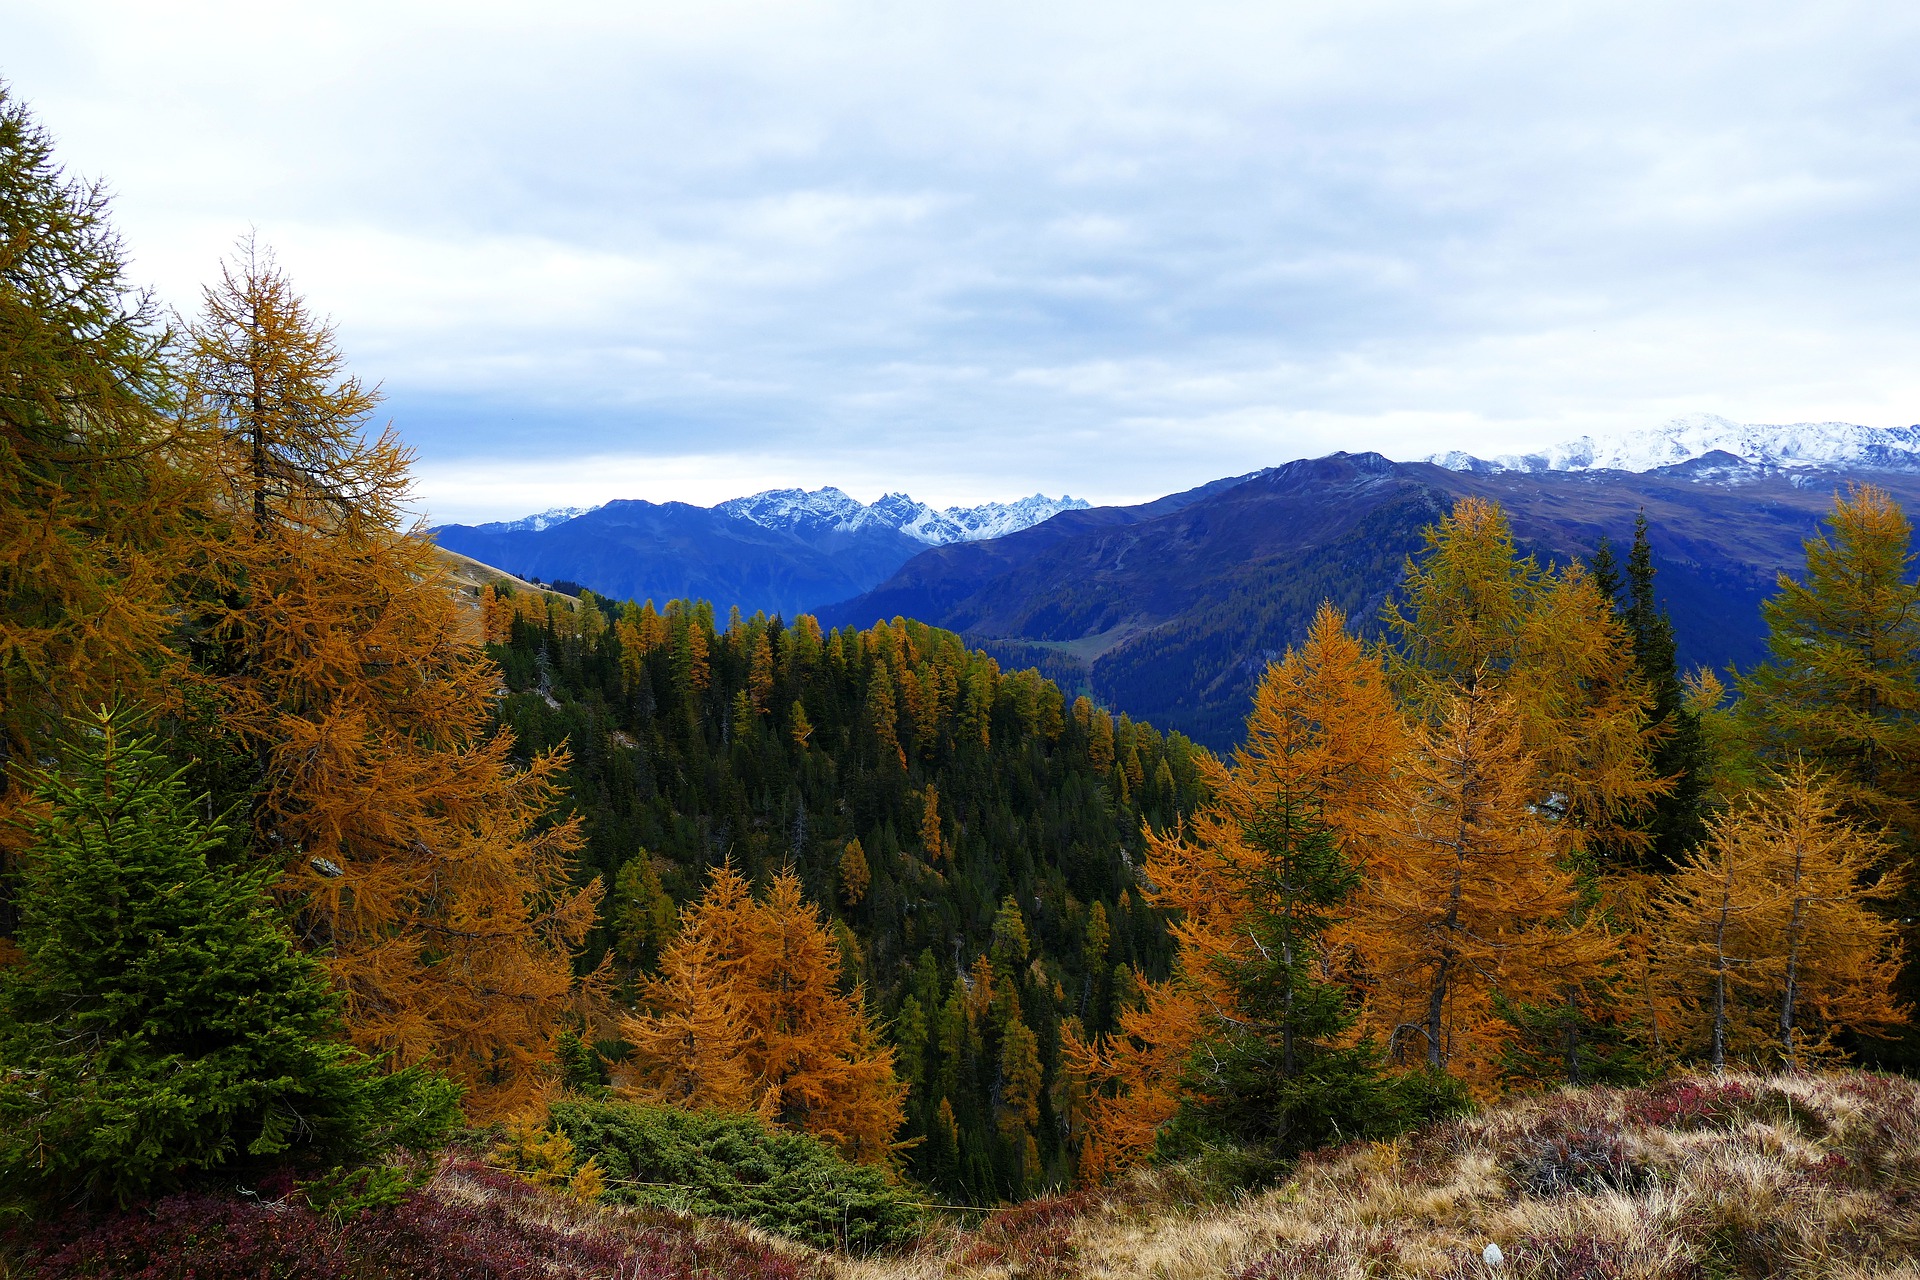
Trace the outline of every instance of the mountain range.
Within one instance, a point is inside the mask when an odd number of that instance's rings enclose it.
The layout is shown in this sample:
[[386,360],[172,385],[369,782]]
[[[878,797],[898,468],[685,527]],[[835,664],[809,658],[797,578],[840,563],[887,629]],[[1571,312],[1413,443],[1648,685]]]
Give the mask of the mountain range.
[[441,526],[432,531],[439,545],[527,578],[581,585],[617,599],[711,599],[723,615],[730,608],[788,616],[869,590],[927,548],[1003,536],[1088,504],[1086,500],[1037,494],[1020,500],[937,510],[902,493],[890,493],[868,505],[832,487],[771,490],[705,507],[622,499],[591,508],[560,508],[503,523]]
[[1483,459],[1456,452],[1400,463],[1374,453],[1339,453],[1228,478],[1145,504],[1103,507],[1037,498],[1006,526],[943,514],[978,537],[915,538],[904,530],[936,527],[906,505],[865,507],[835,490],[777,491],[708,508],[618,502],[541,530],[502,531],[490,547],[442,530],[443,544],[524,575],[574,579],[612,596],[709,597],[724,610],[730,590],[773,612],[815,611],[828,626],[904,616],[959,632],[1009,665],[1032,666],[1112,707],[1219,748],[1237,740],[1249,693],[1266,663],[1299,638],[1321,599],[1330,599],[1369,632],[1426,528],[1466,495],[1500,501],[1522,546],[1551,561],[1590,554],[1602,535],[1624,544],[1643,510],[1684,664],[1749,665],[1762,655],[1760,606],[1783,570],[1795,570],[1835,491],[1864,478],[1887,487],[1910,510],[1920,510],[1920,428],[1876,429],[1841,423],[1758,425],[1700,416],[1610,438],[1586,437],[1534,453]]

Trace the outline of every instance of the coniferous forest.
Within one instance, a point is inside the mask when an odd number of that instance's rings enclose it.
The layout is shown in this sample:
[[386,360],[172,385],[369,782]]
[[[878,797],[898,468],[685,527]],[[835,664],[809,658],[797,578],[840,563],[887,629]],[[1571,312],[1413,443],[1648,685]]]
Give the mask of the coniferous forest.
[[[132,284],[102,188],[68,178],[27,107],[0,94],[0,1135],[0,1263],[10,1276],[827,1275],[850,1253],[978,1273],[1067,1275],[1145,1215],[1266,1212],[1212,1273],[1297,1275],[1315,1259],[1387,1257],[1413,1187],[1532,1223],[1514,1255],[1533,1274],[1768,1274],[1845,1227],[1858,1255],[1895,1261],[1914,1246],[1913,955],[1920,784],[1920,594],[1907,515],[1871,483],[1845,489],[1766,609],[1771,657],[1746,672],[1679,671],[1644,521],[1570,564],[1523,554],[1499,505],[1469,498],[1426,530],[1370,641],[1332,603],[1262,674],[1237,750],[1217,756],[908,618],[826,630],[812,617],[717,617],[706,601],[624,601],[458,577],[409,512],[411,453],[268,247],[244,238],[185,316]],[[1760,1166],[1797,1237],[1752,1253],[1729,1180]],[[1401,1200],[1321,1242],[1285,1208],[1330,1195],[1327,1223],[1390,1183]],[[1631,1242],[1564,1215],[1577,1195],[1633,1201]],[[1631,1262],[1670,1237],[1669,1269]]]

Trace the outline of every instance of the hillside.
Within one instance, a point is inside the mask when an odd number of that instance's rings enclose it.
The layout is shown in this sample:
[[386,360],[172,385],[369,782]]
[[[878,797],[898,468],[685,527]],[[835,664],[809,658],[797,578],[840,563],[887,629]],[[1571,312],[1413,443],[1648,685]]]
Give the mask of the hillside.
[[[582,966],[610,955],[626,979],[651,962],[672,918],[654,912],[662,893],[685,903],[723,860],[757,880],[791,865],[839,934],[847,974],[862,982],[899,1051],[899,1075],[911,1084],[904,1139],[922,1139],[907,1158],[918,1178],[968,1203],[1016,1196],[1070,1177],[1070,1155],[1056,1106],[1063,1027],[1105,1032],[1141,974],[1164,977],[1171,949],[1161,912],[1146,905],[1136,872],[1146,823],[1162,830],[1201,801],[1193,744],[1073,700],[1031,671],[1006,672],[951,634],[913,623],[823,633],[812,619],[735,618],[718,628],[708,605],[616,609],[590,596],[579,611],[551,609],[525,592],[500,604],[493,649],[511,690],[499,713],[526,752],[566,746],[569,808],[586,819],[583,873],[601,873],[612,888]],[[1002,1083],[1010,1063],[1032,1074],[1038,1088],[1025,1115],[1009,1111]]]
[[[1565,1091],[1520,1099],[1386,1143],[1361,1144],[1311,1155],[1277,1188],[1248,1197],[1220,1195],[1202,1163],[1145,1173],[1106,1192],[1029,1203],[908,1260],[869,1260],[844,1271],[863,1280],[1036,1276],[1073,1280],[1150,1276],[1163,1280],[1359,1280],[1363,1277],[1514,1277],[1518,1280],[1704,1280],[1708,1277],[1911,1277],[1920,1235],[1913,1190],[1920,1176],[1920,1088],[1903,1078],[1839,1073],[1677,1078],[1649,1089]],[[1497,1269],[1484,1260],[1488,1244],[1502,1251]]]
[[1298,641],[1320,600],[1329,598],[1363,626],[1373,620],[1426,526],[1468,495],[1496,500],[1510,512],[1517,539],[1546,559],[1589,555],[1602,535],[1624,544],[1639,510],[1647,516],[1663,602],[1673,615],[1683,665],[1749,664],[1759,657],[1762,629],[1758,607],[1780,572],[1802,563],[1801,540],[1813,532],[1836,491],[1857,474],[1884,485],[1912,510],[1920,500],[1920,477],[1910,473],[1756,469],[1722,453],[1641,474],[1619,471],[1458,471],[1427,463],[1395,463],[1375,454],[1339,454],[1264,471],[1165,509],[1159,504],[1071,513],[1004,539],[926,551],[864,597],[821,611],[825,621],[860,624],[900,614],[951,629],[1007,657],[1043,655],[1054,678],[1084,686],[1103,703],[1220,748],[1236,740],[1252,686],[1267,661]]
[[[458,1155],[398,1211],[336,1223],[301,1206],[176,1196],[145,1212],[86,1228],[80,1219],[11,1245],[10,1275],[130,1280],[135,1277],[283,1275],[312,1280],[392,1280],[431,1273],[452,1280],[505,1280],[532,1272],[568,1278],[737,1276],[781,1280],[1119,1280],[1148,1275],[1163,1280],[1359,1280],[1363,1277],[1513,1277],[1517,1280],[1757,1280],[1774,1277],[1909,1280],[1920,1241],[1920,1089],[1907,1079],[1847,1073],[1677,1078],[1650,1089],[1569,1091],[1523,1098],[1386,1143],[1360,1144],[1308,1156],[1278,1187],[1236,1194],[1217,1159],[1146,1171],[1108,1189],[1031,1201],[985,1217],[934,1219],[916,1243],[868,1256],[815,1250],[731,1222],[646,1209],[583,1205]],[[1483,1260],[1489,1243],[1503,1255],[1497,1271]]]

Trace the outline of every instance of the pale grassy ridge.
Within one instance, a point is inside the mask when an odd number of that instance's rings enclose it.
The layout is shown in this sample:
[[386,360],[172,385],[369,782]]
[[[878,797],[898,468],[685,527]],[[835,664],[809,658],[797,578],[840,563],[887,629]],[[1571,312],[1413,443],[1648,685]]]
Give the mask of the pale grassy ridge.
[[1506,1257],[1498,1275],[1533,1280],[1711,1280],[1723,1277],[1920,1278],[1920,1087],[1910,1080],[1853,1073],[1682,1079],[1652,1089],[1568,1091],[1520,1100],[1389,1143],[1368,1144],[1310,1157],[1279,1189],[1214,1204],[1196,1203],[1199,1184],[1183,1170],[1149,1171],[1102,1195],[1065,1197],[1024,1206],[972,1232],[936,1233],[910,1256],[837,1261],[836,1271],[852,1280],[930,1280],[957,1277],[1105,1280],[1110,1277],[1355,1280],[1377,1277],[1486,1277],[1483,1247],[1496,1242]]

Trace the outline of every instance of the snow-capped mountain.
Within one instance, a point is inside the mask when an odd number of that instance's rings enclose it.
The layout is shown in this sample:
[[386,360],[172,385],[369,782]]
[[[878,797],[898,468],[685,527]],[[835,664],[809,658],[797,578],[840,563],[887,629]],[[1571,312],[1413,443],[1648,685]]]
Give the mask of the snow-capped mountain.
[[877,526],[894,529],[922,543],[935,546],[993,538],[1028,528],[1064,511],[1088,508],[1088,501],[1064,495],[1055,499],[1039,493],[1013,502],[992,502],[969,508],[951,507],[939,511],[902,493],[889,493],[866,505],[830,485],[814,491],[795,489],[771,490],[717,504],[713,511],[769,528],[815,533],[832,530],[851,531]]
[[1740,424],[1715,415],[1700,414],[1679,418],[1659,426],[1600,437],[1584,436],[1535,453],[1482,459],[1457,451],[1431,455],[1422,460],[1456,471],[1521,471],[1530,472],[1610,470],[1644,472],[1694,461],[1719,452],[1759,470],[1807,468],[1858,468],[1920,472],[1920,426],[1877,428],[1841,422],[1778,424]]
[[597,510],[597,506],[583,507],[559,507],[510,521],[486,523],[475,527],[488,533],[539,532]]

